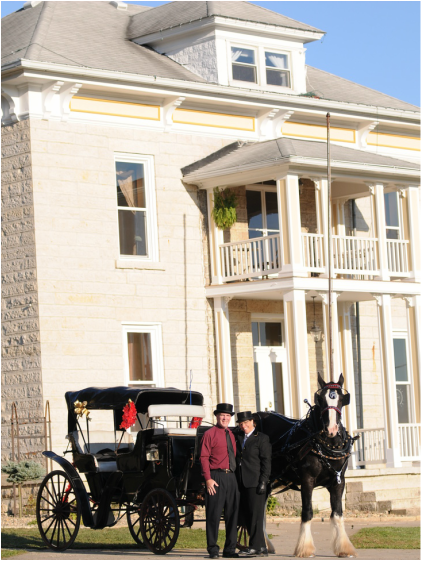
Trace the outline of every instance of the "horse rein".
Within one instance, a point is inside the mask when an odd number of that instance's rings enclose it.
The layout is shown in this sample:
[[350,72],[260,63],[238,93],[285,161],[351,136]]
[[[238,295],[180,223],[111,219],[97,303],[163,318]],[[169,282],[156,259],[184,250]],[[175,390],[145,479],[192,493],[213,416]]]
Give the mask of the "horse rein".
[[[317,391],[321,391],[327,389],[333,389],[342,391],[342,387],[338,384],[334,383],[329,383],[324,386],[324,387]],[[338,407],[332,406],[327,406],[326,408],[321,411],[321,415],[326,411],[332,409],[336,411],[339,415],[341,418],[342,412]]]

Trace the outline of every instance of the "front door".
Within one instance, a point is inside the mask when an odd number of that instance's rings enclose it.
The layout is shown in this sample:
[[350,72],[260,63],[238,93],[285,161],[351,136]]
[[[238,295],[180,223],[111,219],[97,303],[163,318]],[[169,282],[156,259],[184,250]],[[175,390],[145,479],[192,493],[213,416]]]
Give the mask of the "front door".
[[252,321],[252,330],[254,350],[254,363],[256,398],[256,409],[260,411],[274,411],[286,415],[290,415],[289,396],[286,373],[283,369],[283,363],[285,359],[285,349],[282,343],[282,325],[281,321]]

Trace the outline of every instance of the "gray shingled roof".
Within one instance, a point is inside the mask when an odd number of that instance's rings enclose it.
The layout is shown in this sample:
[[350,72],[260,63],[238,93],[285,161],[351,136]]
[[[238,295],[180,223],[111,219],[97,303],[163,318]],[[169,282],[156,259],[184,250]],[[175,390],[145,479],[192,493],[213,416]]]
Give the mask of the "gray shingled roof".
[[25,59],[99,69],[163,77],[188,81],[205,82],[203,79],[167,57],[127,40],[126,34],[130,18],[134,14],[151,10],[146,6],[129,5],[127,10],[118,10],[107,2],[81,1],[45,1],[33,8],[19,11],[2,18],[2,65]]
[[214,16],[218,16],[228,18],[302,30],[323,33],[319,29],[266,9],[248,2],[236,1],[178,1],[162,5],[149,11],[148,14],[136,15],[132,17],[128,33],[129,39],[137,38],[160,31]]
[[396,109],[415,111],[419,111],[419,107],[397,99],[388,95],[329,73],[307,65],[307,92],[314,92],[319,97],[326,99],[337,101],[377,106]]
[[[203,174],[208,173],[214,175],[232,173],[239,170],[244,166],[269,167],[292,157],[299,157],[326,160],[327,152],[327,146],[325,142],[299,140],[282,137],[271,141],[252,143],[235,142],[225,147],[203,159],[183,168],[181,173],[187,179],[199,171]],[[332,144],[331,149],[331,157],[333,162],[344,162],[395,167],[411,169],[420,169],[419,165],[411,162]]]

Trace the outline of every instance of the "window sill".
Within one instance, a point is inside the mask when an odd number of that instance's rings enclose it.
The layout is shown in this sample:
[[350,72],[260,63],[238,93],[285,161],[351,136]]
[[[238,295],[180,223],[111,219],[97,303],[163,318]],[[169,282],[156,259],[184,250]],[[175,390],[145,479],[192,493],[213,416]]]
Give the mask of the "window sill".
[[117,259],[115,262],[116,269],[146,270],[151,270],[166,271],[166,266],[162,263],[146,261],[135,259]]

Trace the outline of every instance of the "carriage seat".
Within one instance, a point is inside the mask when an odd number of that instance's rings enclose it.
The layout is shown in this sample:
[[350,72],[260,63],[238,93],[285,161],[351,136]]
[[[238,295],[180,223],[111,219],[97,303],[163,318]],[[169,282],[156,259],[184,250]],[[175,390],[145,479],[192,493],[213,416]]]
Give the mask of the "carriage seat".
[[[152,405],[148,407],[148,412],[149,424],[154,430],[153,435],[183,436],[190,436],[195,437],[197,428],[189,428],[189,423],[194,417],[202,419],[205,417],[205,410],[203,406],[199,406],[184,404],[161,404],[157,405]],[[163,424],[168,424],[171,426],[163,426]],[[183,423],[184,427],[179,425]],[[173,426],[177,424],[178,426]]]
[[192,428],[184,428],[162,427],[154,427],[153,432],[154,436],[157,435],[180,436],[191,436],[195,437],[198,429]]
[[78,431],[74,431],[69,435],[73,446],[79,454],[90,454],[94,455],[98,462],[109,462],[115,460],[117,447],[122,435],[122,439],[119,448],[119,453],[132,451],[134,447],[133,438],[129,433],[125,432],[124,431],[123,436],[119,430],[116,434],[116,442],[114,431],[90,431],[89,446],[88,450],[88,441],[85,443]]

